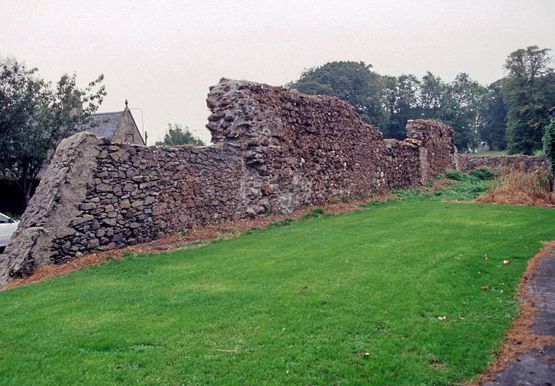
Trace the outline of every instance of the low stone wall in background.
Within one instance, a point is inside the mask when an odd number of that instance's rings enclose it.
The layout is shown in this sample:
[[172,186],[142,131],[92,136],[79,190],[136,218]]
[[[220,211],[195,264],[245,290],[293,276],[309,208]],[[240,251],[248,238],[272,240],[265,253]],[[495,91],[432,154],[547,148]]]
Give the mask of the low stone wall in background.
[[458,166],[461,171],[466,172],[479,168],[499,169],[500,168],[515,168],[527,172],[538,170],[547,170],[547,163],[544,157],[540,157],[519,155],[509,156],[476,157],[469,154],[459,154],[458,161]]
[[83,254],[145,242],[203,225],[274,213],[289,213],[303,206],[323,203],[335,197],[357,197],[420,184],[455,166],[456,156],[452,128],[433,121],[408,121],[406,141],[385,140],[378,128],[363,123],[350,105],[333,97],[305,95],[282,88],[241,81],[223,80],[211,89],[206,103],[212,112],[207,127],[212,132],[213,145],[206,147],[149,147],[110,143],[87,133],[80,133],[62,142],[21,220],[19,228],[0,261],[0,284],[32,273],[38,266],[68,261]]

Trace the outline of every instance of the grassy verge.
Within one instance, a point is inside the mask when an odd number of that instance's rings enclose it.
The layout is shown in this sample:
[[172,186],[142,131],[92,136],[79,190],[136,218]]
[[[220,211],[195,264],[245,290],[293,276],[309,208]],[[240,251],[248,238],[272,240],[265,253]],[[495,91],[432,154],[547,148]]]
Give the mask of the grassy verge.
[[472,153],[468,153],[472,156],[477,157],[490,157],[505,156],[509,155],[508,151],[507,150],[503,150],[501,151],[483,151]]
[[396,192],[402,199],[419,200],[448,201],[471,201],[475,199],[486,192],[491,185],[493,179],[496,173],[489,169],[476,169],[469,174],[465,174],[455,170],[449,171],[442,175],[436,180],[423,187],[404,190]]
[[[38,284],[0,293],[0,384],[57,384],[302,384],[453,384],[475,376],[486,368],[517,310],[515,292],[527,261],[545,241],[555,238],[555,211],[543,208],[453,203],[418,198],[373,205],[362,211],[333,217],[319,212],[302,221],[282,223],[235,238],[218,241],[204,247],[161,254],[132,256]],[[502,259],[510,259],[511,264],[503,266]]]

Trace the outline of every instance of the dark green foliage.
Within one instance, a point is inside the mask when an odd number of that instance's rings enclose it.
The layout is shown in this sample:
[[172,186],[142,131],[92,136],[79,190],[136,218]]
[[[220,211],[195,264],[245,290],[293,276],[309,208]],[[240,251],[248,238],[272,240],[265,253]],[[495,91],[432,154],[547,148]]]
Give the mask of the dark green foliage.
[[397,192],[400,197],[413,200],[452,201],[472,201],[486,192],[491,185],[492,181],[488,179],[483,178],[488,172],[480,172],[477,176],[470,174],[465,174],[458,171],[449,171],[442,176],[439,180],[445,179],[446,182],[434,188],[432,184],[419,188],[410,189]]
[[551,190],[555,190],[555,118],[551,118],[550,123],[545,129],[543,140],[543,149],[544,155],[547,160],[548,164],[549,175],[551,180],[550,183]]
[[485,92],[485,89],[465,73],[458,74],[452,83],[444,83],[442,79],[429,72],[422,78],[420,92],[420,114],[422,118],[429,119],[435,119],[444,123],[450,125],[454,128],[454,142],[459,151],[463,152],[474,148],[477,144],[477,119],[481,100]]
[[420,81],[412,75],[403,75],[397,78],[388,76],[384,78],[384,107],[387,114],[387,120],[384,133],[387,137],[400,139],[404,137],[406,121],[414,118],[434,119],[452,126],[455,130],[454,141],[459,151],[466,151],[475,147],[478,139],[476,132],[479,113],[479,108],[485,89],[475,81],[471,80],[468,74],[460,72],[451,83],[446,83],[439,77],[429,72]]
[[503,80],[498,80],[489,86],[486,93],[483,98],[480,110],[478,128],[478,133],[482,141],[486,142],[490,150],[501,150],[507,148],[506,131],[507,127],[506,122],[507,109],[503,99],[502,86]]
[[442,115],[442,109],[447,91],[447,86],[440,77],[436,76],[430,72],[427,72],[420,82],[420,116],[424,119],[441,119]]
[[303,220],[307,220],[320,218],[327,215],[324,209],[322,208],[317,208],[306,214],[301,217]]
[[288,218],[283,220],[273,222],[268,226],[271,227],[281,227],[288,226],[294,223],[295,221],[294,219]]
[[531,46],[524,49],[520,49],[511,53],[507,59],[505,67],[508,71],[508,75],[504,81],[502,87],[505,103],[507,107],[507,136],[510,153],[522,153],[531,155],[534,151],[542,148],[541,138],[549,121],[548,112],[549,108],[555,105],[555,75],[550,64],[551,60],[548,49],[541,49],[536,46]]
[[0,58],[0,173],[3,177],[16,181],[25,198],[25,204],[29,200],[33,182],[47,157],[62,139],[75,133],[78,126],[88,122],[91,114],[97,110],[106,94],[102,74],[83,89],[76,85],[76,75],[64,74],[55,85],[40,78],[36,68],[29,69],[23,64],[12,58]]
[[203,141],[193,136],[193,135],[186,126],[184,130],[181,124],[174,124],[168,123],[168,132],[166,133],[163,141],[156,142],[156,145],[176,146],[181,145],[203,146],[205,145]]
[[319,67],[313,68],[306,71],[302,74],[299,80],[287,85],[291,88],[309,94],[315,94],[335,96],[346,101],[352,105],[360,116],[363,121],[382,127],[384,120],[384,113],[381,104],[381,99],[383,87],[382,81],[380,76],[371,70],[372,66],[368,65],[363,62],[341,61],[337,62],[331,62]]
[[365,122],[377,125],[383,132],[386,137],[401,139],[405,137],[405,128],[407,120],[416,118],[435,119],[453,126],[455,130],[455,143],[461,152],[473,147],[477,142],[476,130],[478,107],[484,88],[464,73],[459,74],[451,84],[444,83],[440,78],[429,72],[419,81],[414,75],[388,76],[381,76],[371,71],[371,66],[361,62],[332,62],[305,72],[298,81],[291,83],[289,87],[310,94],[319,94],[336,96],[350,103]]
[[478,143],[477,128],[478,116],[481,102],[486,89],[477,82],[472,80],[467,73],[461,73],[456,76],[455,80],[448,85],[444,102],[442,106],[440,120],[445,123],[452,126],[455,130],[454,137],[455,144],[460,151],[470,150],[475,148]]
[[402,139],[406,136],[405,129],[407,120],[419,117],[419,105],[418,94],[420,83],[418,79],[413,75],[402,75],[398,77],[388,76],[383,77],[384,85],[384,108],[387,115],[386,125],[384,128],[384,135],[388,138]]
[[466,179],[467,177],[467,175],[457,170],[449,170],[444,173],[444,176],[447,178],[459,181],[462,181]]
[[469,174],[474,177],[475,177],[480,180],[490,180],[494,179],[497,175],[497,172],[494,170],[486,168],[479,168],[472,170]]
[[550,65],[549,50],[532,46],[511,53],[505,65],[508,71],[508,76],[493,83],[487,88],[472,80],[468,74],[460,72],[450,84],[428,71],[419,81],[414,75],[381,76],[371,71],[371,66],[360,62],[331,62],[305,72],[298,81],[291,83],[290,87],[306,93],[337,96],[350,103],[366,122],[376,124],[388,138],[403,139],[407,120],[419,118],[437,120],[454,127],[454,142],[460,152],[473,151],[482,140],[492,150],[502,150],[508,147],[512,153],[530,154],[540,149],[543,129],[547,123],[547,108],[555,104],[555,75]]

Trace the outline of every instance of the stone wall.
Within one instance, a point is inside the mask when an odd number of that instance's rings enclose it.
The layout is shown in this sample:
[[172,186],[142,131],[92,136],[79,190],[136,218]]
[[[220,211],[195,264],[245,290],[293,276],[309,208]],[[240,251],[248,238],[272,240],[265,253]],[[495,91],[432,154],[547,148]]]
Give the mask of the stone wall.
[[453,140],[453,129],[436,121],[413,120],[409,120],[406,127],[407,138],[421,141],[420,146],[420,159],[422,163],[422,168],[423,174],[420,179],[422,183],[430,179],[434,179],[445,170],[448,165],[453,166],[452,162],[456,163],[457,155]]
[[537,170],[547,169],[547,163],[544,157],[526,156],[522,155],[518,156],[505,156],[483,157],[478,157],[467,154],[460,154],[458,158],[458,166],[461,171],[466,172],[479,168],[497,169],[502,167],[517,168],[520,170],[527,172]]
[[64,262],[89,252],[111,249],[148,241],[198,226],[271,213],[288,213],[303,206],[322,203],[334,197],[356,197],[419,184],[447,169],[456,167],[451,128],[433,121],[410,121],[407,128],[408,137],[405,141],[385,140],[377,128],[363,123],[350,105],[333,97],[309,96],[276,87],[246,82],[223,80],[211,89],[207,101],[212,112],[207,126],[211,132],[214,145],[207,147],[146,147],[111,143],[88,133],[80,133],[63,141],[21,221],[20,227],[0,261],[0,283],[32,273],[40,265]]

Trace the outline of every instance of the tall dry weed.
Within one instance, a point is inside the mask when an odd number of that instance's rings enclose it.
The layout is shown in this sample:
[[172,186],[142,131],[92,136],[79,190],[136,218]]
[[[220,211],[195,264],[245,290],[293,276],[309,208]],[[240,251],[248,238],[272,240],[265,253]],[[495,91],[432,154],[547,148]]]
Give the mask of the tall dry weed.
[[499,170],[499,175],[492,185],[484,195],[477,198],[475,202],[486,203],[513,204],[545,206],[555,206],[555,192],[550,191],[548,173],[544,170],[525,172],[518,168],[503,168]]

